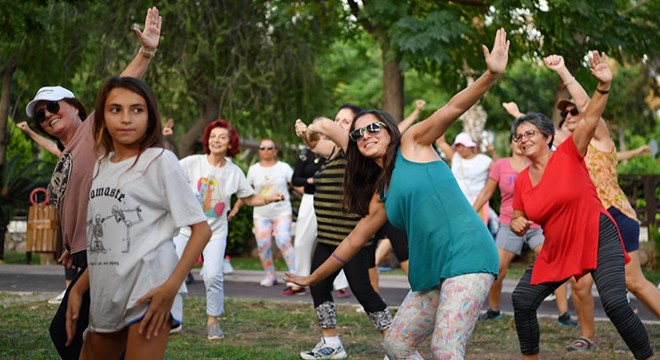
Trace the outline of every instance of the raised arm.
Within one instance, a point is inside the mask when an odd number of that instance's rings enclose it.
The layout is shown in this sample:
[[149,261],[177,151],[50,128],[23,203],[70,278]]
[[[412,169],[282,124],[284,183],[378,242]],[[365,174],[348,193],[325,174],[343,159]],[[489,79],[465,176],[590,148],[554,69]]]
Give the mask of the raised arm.
[[482,48],[488,69],[484,74],[473,83],[457,94],[445,105],[436,111],[427,119],[412,126],[407,132],[403,134],[402,145],[403,146],[410,142],[415,146],[429,146],[444,133],[457,119],[461,115],[477,102],[495,82],[504,71],[508,60],[508,56],[509,42],[506,38],[506,34],[505,30],[501,28],[497,32],[492,50],[491,52],[484,44]]
[[405,132],[419,117],[424,108],[427,103],[423,100],[420,99],[415,102],[416,106],[412,113],[398,124],[398,128],[401,133]]
[[61,151],[60,151],[55,143],[45,138],[34,131],[30,128],[27,122],[24,121],[16,124],[16,126],[20,129],[34,141],[38,145],[44,149],[58,157],[61,155]]
[[516,118],[520,117],[524,115],[519,109],[517,104],[514,102],[503,102],[502,105],[505,109],[512,117]]
[[327,118],[314,119],[316,120],[308,126],[307,130],[308,136],[313,136],[317,134],[327,138],[343,150],[346,151],[348,144],[349,139],[348,134],[346,131],[332,120]]
[[[590,101],[589,97],[585,90],[581,85],[570,73],[566,67],[563,57],[559,55],[552,55],[544,58],[544,62],[547,67],[555,72],[559,75],[570,95],[575,103],[578,110],[581,114],[585,112]],[[609,130],[604,119],[601,118],[594,134],[593,139],[601,143],[600,150],[613,151],[614,147],[614,143],[611,139]]]
[[651,152],[649,145],[645,145],[636,149],[627,151],[617,152],[617,161],[624,161],[634,157],[640,156]]
[[384,205],[380,200],[378,194],[375,194],[370,201],[369,210],[369,214],[362,218],[351,232],[340,244],[329,258],[310,275],[304,277],[286,272],[283,281],[296,283],[301,286],[308,286],[313,285],[326,278],[340,269],[349,261],[353,258],[368,240],[371,239],[375,232],[383,226],[387,220],[387,217]]
[[141,47],[133,60],[119,76],[128,77],[142,78],[146,72],[148,66],[151,60],[156,53],[158,47],[161,30],[162,20],[156,7],[152,7],[147,10],[144,27],[144,31],[141,31],[137,25],[133,25],[133,29],[141,43]]
[[447,162],[451,162],[453,158],[453,156],[455,152],[452,146],[447,143],[445,134],[442,134],[435,142],[436,146],[441,149],[441,150],[445,155],[447,158]]
[[595,92],[576,128],[573,134],[573,139],[577,149],[581,156],[585,156],[589,144],[592,139],[601,120],[601,116],[607,103],[612,79],[612,74],[608,64],[606,55],[593,51],[591,56],[589,57],[591,73],[599,82]]
[[297,118],[295,125],[295,131],[297,136],[301,138],[310,149],[313,152],[322,156],[326,158],[330,156],[335,150],[335,144],[330,140],[326,138],[322,137],[320,133],[308,133],[308,126],[301,120]]

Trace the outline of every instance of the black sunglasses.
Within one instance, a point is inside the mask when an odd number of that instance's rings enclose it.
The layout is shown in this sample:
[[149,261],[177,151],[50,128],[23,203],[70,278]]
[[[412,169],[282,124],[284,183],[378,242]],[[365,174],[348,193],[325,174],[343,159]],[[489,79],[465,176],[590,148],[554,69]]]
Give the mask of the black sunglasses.
[[60,108],[59,101],[48,101],[50,102],[46,102],[46,104],[45,108],[42,108],[35,112],[33,118],[38,124],[42,124],[40,123],[45,120],[46,117],[44,109],[48,110],[49,113],[54,114],[60,111]]
[[274,148],[274,146],[260,146],[259,149],[262,150],[273,150]]
[[565,109],[561,111],[561,117],[564,118],[566,117],[569,112],[572,116],[575,116],[579,114],[579,112],[577,108],[573,108],[569,111]]
[[388,127],[382,122],[376,122],[370,124],[366,126],[355,130],[349,133],[349,138],[353,141],[357,141],[363,137],[364,135],[365,129],[368,133],[372,134],[376,134],[380,132],[383,126],[384,127]]

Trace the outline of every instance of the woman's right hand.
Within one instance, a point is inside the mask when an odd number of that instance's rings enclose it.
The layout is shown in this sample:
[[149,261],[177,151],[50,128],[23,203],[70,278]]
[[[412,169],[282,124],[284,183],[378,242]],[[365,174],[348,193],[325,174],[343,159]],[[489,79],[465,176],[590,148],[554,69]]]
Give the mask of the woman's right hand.
[[31,130],[27,122],[25,121],[24,121],[16,124],[17,127],[24,132],[27,132]]
[[62,264],[65,268],[69,269],[73,269],[75,268],[72,263],[73,258],[72,257],[69,251],[65,249],[58,260],[58,263]]
[[565,67],[564,58],[560,55],[552,55],[545,57],[543,60],[546,66],[550,69],[556,72],[558,72]]
[[514,234],[518,235],[519,236],[523,236],[531,226],[534,223],[524,217],[518,217],[513,219],[512,219],[510,223],[510,228]]
[[67,303],[65,328],[67,339],[64,346],[70,346],[75,336],[77,329],[77,322],[82,302],[82,295],[73,290],[77,287],[73,286],[69,291]]
[[143,30],[142,32],[137,24],[132,28],[138,37],[143,48],[148,51],[155,51],[158,47],[162,22],[162,18],[159,14],[157,7],[153,7],[148,9]]
[[307,130],[307,125],[299,119],[297,119],[295,123],[295,131],[297,136],[303,138],[306,136]]
[[314,285],[311,280],[311,276],[301,276],[287,272],[284,273],[283,281],[293,283],[299,286],[304,287]]

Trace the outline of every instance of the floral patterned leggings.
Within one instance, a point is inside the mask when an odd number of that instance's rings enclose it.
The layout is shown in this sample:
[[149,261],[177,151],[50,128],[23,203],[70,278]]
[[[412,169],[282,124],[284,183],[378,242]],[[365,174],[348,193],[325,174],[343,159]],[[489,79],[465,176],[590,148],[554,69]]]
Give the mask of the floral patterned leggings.
[[432,334],[431,346],[434,359],[464,359],[467,342],[474,328],[483,303],[487,295],[494,278],[493,274],[479,273],[458,276],[444,280],[442,284],[431,290],[413,292],[409,292],[397,312],[392,325],[386,334],[384,340],[385,351],[390,359],[422,359],[416,349],[428,336]]
[[273,219],[269,219],[253,218],[255,238],[256,237],[259,256],[267,276],[274,278],[276,275],[273,261],[272,248],[272,238],[274,237],[277,245],[281,252],[288,267],[289,272],[295,273],[295,256],[294,249],[291,242],[291,232],[292,214],[285,214]]

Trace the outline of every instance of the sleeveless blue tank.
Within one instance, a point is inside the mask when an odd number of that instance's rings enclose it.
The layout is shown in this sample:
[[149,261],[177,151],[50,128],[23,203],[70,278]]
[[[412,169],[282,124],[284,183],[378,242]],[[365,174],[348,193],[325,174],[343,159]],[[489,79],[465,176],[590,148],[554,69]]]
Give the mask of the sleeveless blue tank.
[[493,238],[483,222],[462,193],[448,166],[442,161],[419,163],[406,160],[398,149],[389,188],[384,200],[389,221],[398,228],[406,232],[409,240],[409,271],[408,278],[413,291],[427,290],[437,286],[445,279],[471,273],[488,273],[497,276],[499,268],[499,259]]

